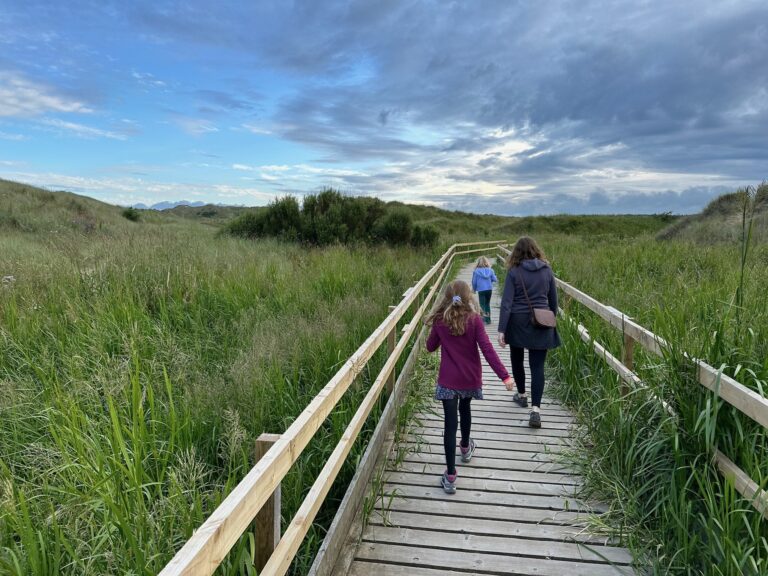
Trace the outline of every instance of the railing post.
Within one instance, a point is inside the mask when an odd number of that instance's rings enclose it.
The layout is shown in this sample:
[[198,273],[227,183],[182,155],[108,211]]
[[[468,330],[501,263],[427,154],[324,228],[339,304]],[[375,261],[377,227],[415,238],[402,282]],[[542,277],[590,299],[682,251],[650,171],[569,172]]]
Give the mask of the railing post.
[[[274,492],[266,501],[256,516],[253,525],[255,540],[254,566],[259,573],[265,566],[276,547],[281,537],[281,488],[279,483]],[[256,463],[260,460],[281,436],[277,434],[262,433],[255,442],[254,453]]]
[[[387,336],[387,357],[391,356],[395,349],[397,342],[397,324],[390,331]],[[386,383],[386,390],[388,394],[393,394],[396,377],[396,369],[393,367]],[[389,308],[390,313],[397,307],[391,305]]]
[[[634,347],[635,340],[628,333],[624,333],[624,346],[622,356],[622,362],[630,371],[634,371],[633,365]],[[626,384],[622,382],[621,387],[621,393],[623,397],[629,392]]]

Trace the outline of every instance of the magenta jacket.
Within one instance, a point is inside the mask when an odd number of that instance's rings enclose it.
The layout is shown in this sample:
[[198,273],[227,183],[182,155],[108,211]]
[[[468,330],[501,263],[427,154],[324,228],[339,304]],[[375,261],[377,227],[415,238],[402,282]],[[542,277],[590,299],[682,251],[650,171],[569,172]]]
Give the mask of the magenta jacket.
[[482,387],[482,367],[478,347],[482,352],[487,362],[500,379],[504,380],[510,376],[499,358],[488,337],[481,316],[473,313],[468,319],[464,334],[460,336],[453,336],[447,327],[437,318],[433,324],[426,345],[427,351],[432,352],[442,345],[442,352],[438,380],[439,385],[445,388],[456,390],[474,390]]

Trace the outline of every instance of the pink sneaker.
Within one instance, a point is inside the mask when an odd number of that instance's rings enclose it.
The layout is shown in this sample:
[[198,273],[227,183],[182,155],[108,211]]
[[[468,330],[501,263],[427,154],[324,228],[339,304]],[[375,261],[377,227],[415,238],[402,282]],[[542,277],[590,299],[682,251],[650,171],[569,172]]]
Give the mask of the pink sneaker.
[[450,494],[454,494],[456,491],[455,481],[456,483],[457,474],[452,475],[448,474],[446,469],[441,479],[441,485],[446,493]]
[[461,458],[462,462],[469,462],[473,455],[476,448],[475,440],[470,439],[469,444],[467,447],[460,446]]

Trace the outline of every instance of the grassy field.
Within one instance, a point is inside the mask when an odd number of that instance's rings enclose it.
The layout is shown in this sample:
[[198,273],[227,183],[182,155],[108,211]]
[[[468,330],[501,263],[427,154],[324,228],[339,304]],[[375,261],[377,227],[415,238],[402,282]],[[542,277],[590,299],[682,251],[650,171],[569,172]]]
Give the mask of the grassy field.
[[[574,457],[587,478],[585,495],[610,495],[618,532],[653,567],[653,574],[759,575],[768,573],[768,527],[761,515],[722,478],[710,461],[717,447],[764,488],[768,483],[768,439],[763,428],[698,385],[690,363],[683,357],[686,352],[724,370],[755,391],[765,391],[768,375],[768,244],[752,244],[742,267],[743,246],[732,242],[658,241],[649,236],[630,239],[543,237],[559,276],[606,304],[614,306],[673,344],[664,360],[635,351],[638,372],[650,391],[636,390],[621,400],[618,378],[565,321],[560,324],[564,345],[554,354],[554,377],[561,382],[557,392],[578,411],[586,432]],[[574,302],[566,310],[618,357],[623,345],[616,331]],[[674,418],[665,411],[658,398],[666,400],[675,410]]]
[[[308,251],[299,246],[216,237],[213,229],[196,223],[149,213],[137,224],[121,217],[119,209],[77,197],[34,192],[9,197],[0,207],[7,223],[0,231],[0,270],[5,278],[0,294],[0,574],[155,574],[248,470],[253,438],[263,431],[282,432],[387,313],[387,308],[428,269],[435,255],[419,251],[337,247]],[[284,482],[284,515],[292,515],[365,391],[369,370],[330,419]],[[246,536],[221,572],[245,574],[250,544]],[[301,573],[323,533],[316,527],[295,570]],[[322,512],[320,522],[327,522],[331,509]]]
[[[706,463],[716,444],[762,485],[767,475],[765,435],[744,418],[706,398],[683,365],[682,350],[726,366],[745,383],[758,389],[766,380],[768,249],[755,245],[742,269],[740,247],[730,242],[699,244],[685,239],[658,241],[657,233],[678,221],[670,215],[518,218],[453,213],[422,206],[407,207],[416,222],[439,228],[442,245],[434,251],[357,246],[310,249],[294,244],[234,239],[216,233],[219,225],[242,210],[213,214],[140,211],[136,223],[123,217],[121,209],[71,194],[48,192],[0,180],[0,514],[0,574],[155,574],[249,469],[253,439],[263,432],[282,432],[386,314],[387,305],[395,303],[449,243],[532,233],[542,243],[559,275],[604,302],[617,307],[679,346],[664,362],[639,355],[641,376],[680,412],[674,423],[641,393],[618,403],[616,380],[568,329],[552,364],[560,378],[574,384],[558,390],[585,418],[588,489],[616,495],[614,507],[629,520],[622,530],[633,547],[644,552],[660,573],[701,574],[765,573],[765,526]],[[366,389],[378,356],[283,483],[284,519],[291,517]],[[305,573],[352,468],[347,467],[292,570]],[[247,574],[252,543],[247,534],[228,558],[220,573]],[[570,311],[617,352],[622,345],[615,334],[575,308]]]

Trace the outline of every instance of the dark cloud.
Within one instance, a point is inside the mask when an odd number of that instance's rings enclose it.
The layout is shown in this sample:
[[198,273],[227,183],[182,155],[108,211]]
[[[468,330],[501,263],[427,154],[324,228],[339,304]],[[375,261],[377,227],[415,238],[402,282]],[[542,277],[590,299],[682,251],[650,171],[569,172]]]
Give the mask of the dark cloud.
[[[287,79],[292,87],[261,116],[277,136],[312,147],[322,162],[397,163],[398,169],[380,168],[346,179],[351,188],[390,194],[399,187],[424,186],[430,174],[439,174],[440,182],[493,187],[496,211],[687,211],[703,206],[715,191],[764,179],[768,161],[768,4],[764,0],[651,2],[586,0],[553,3],[488,0],[482,2],[314,0],[204,3],[159,0],[151,3],[97,3],[86,24],[107,16],[134,24],[141,37],[190,55],[203,45],[211,67],[217,58],[241,62],[243,78],[263,69]],[[196,92],[205,114],[251,114],[260,99],[222,89],[207,89]],[[475,193],[459,200],[454,193],[428,197],[462,209],[482,209],[488,198]],[[499,200],[498,190],[508,190],[515,200]],[[33,4],[29,18],[37,17],[43,5]],[[89,12],[90,2],[73,9],[73,13]]]

